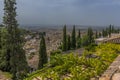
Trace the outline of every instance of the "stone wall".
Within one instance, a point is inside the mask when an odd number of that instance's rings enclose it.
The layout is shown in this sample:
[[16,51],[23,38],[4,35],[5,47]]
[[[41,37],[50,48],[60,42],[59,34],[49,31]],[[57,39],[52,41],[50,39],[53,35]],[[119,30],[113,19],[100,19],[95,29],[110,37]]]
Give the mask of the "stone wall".
[[103,74],[99,79],[100,80],[120,80],[120,54],[113,62],[109,67]]

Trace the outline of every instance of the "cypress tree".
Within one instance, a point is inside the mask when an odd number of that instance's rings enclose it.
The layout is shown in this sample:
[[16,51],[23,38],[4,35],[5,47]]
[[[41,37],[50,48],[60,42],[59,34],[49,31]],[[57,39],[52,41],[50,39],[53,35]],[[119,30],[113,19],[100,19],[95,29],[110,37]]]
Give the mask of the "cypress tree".
[[9,70],[13,75],[13,80],[23,80],[23,79],[25,76],[28,70],[28,67],[26,59],[25,52],[23,49],[23,38],[18,27],[18,24],[16,18],[17,14],[16,13],[16,0],[4,0],[4,15],[3,19],[4,25],[7,29],[7,33],[8,33],[7,37],[6,41],[7,40],[6,44],[7,48],[6,46],[7,52],[6,50],[7,61],[9,61],[8,66],[10,66]]
[[71,48],[71,44],[70,35],[68,35],[67,46],[67,50],[70,50]]
[[110,25],[109,28],[108,33],[110,38],[112,31],[112,25]]
[[63,29],[63,41],[62,50],[65,51],[67,50],[67,41],[66,28],[66,24]]
[[0,27],[0,70],[3,70],[3,63],[2,65],[3,57],[4,57],[2,53],[2,35],[1,31],[2,31]]
[[105,37],[105,33],[103,28],[102,32],[102,36]]
[[110,33],[110,31],[108,27],[107,27],[105,31],[105,37],[109,35]]
[[112,28],[111,32],[114,33],[115,30],[113,25]]
[[84,46],[88,46],[89,44],[88,40],[88,36],[86,35],[84,35],[81,40],[81,45]]
[[92,28],[88,28],[87,37],[88,35],[88,43],[90,44],[94,42],[94,40]]
[[98,32],[96,30],[95,37],[96,38],[98,38]]
[[107,27],[105,31],[103,28],[102,32],[102,36],[105,37],[108,35],[108,31]]
[[80,48],[81,46],[81,35],[80,28],[78,32],[77,43],[77,48]]
[[100,31],[99,33],[99,37],[103,36],[102,35]]
[[45,65],[48,61],[46,49],[46,46],[44,36],[42,34],[41,38],[39,51],[39,60],[38,69],[40,69],[44,67],[44,63]]
[[74,50],[76,47],[76,36],[75,25],[73,26],[72,37],[71,46]]
[[81,32],[79,28],[78,34],[78,38],[81,38]]
[[77,48],[80,48],[81,46],[81,38],[77,38]]
[[6,46],[6,38],[7,32],[5,28],[0,28],[0,70],[5,71],[9,71],[10,70],[10,66],[9,62],[10,64],[9,59],[10,59],[9,55],[6,55],[6,49],[7,51]]

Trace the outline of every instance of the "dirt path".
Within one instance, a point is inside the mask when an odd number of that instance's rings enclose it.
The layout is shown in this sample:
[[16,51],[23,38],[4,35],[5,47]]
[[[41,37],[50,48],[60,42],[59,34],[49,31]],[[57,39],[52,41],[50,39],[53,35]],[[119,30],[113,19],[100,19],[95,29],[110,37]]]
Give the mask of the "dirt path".
[[83,54],[84,50],[84,48],[79,48],[81,49],[72,50],[64,52],[62,53],[65,54],[74,53],[79,55],[80,56]]
[[3,75],[1,71],[0,72],[0,80],[7,80],[4,75]]
[[1,70],[0,72],[0,80],[11,80],[7,78]]

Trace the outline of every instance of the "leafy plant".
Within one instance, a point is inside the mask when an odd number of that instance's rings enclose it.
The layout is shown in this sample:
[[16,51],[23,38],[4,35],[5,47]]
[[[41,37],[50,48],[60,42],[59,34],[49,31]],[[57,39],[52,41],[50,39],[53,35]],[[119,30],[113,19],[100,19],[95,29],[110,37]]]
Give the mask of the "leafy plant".
[[[39,77],[43,79],[50,78],[48,79],[55,80],[62,80],[60,79],[65,80],[90,80],[88,79],[93,78],[101,75],[108,67],[118,55],[118,54],[115,53],[120,50],[120,45],[114,44],[102,44],[98,46],[95,46],[95,50],[93,51],[85,51],[82,56],[74,55],[74,53],[66,54],[62,55],[64,54],[56,54],[51,56],[49,67],[47,66],[44,68],[36,72],[29,75],[27,76],[29,77],[24,80],[31,80],[35,78],[35,77]],[[89,55],[94,55],[98,57],[86,57]]]

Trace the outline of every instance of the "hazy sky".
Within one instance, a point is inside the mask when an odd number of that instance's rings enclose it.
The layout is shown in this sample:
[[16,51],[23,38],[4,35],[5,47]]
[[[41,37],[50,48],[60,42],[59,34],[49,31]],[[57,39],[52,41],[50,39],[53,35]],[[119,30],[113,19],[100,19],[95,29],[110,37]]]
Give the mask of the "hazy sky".
[[[70,24],[87,25],[107,25],[111,24],[118,25],[119,27],[120,23],[120,0],[17,0],[17,11],[18,16],[17,18],[20,24],[24,25],[29,24],[29,25],[32,24],[56,24],[60,25],[63,24]],[[0,22],[2,22],[3,10],[3,1],[5,0],[0,0]]]

